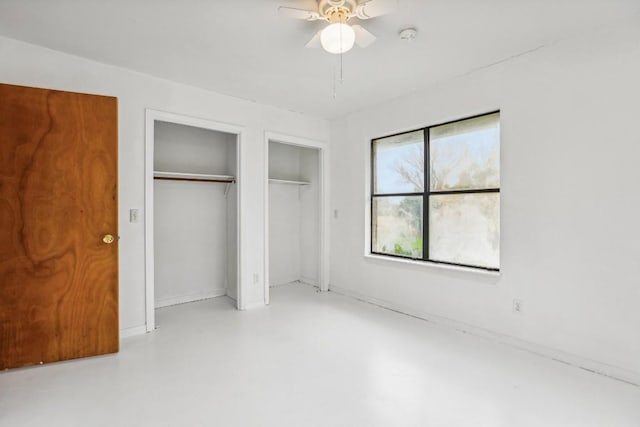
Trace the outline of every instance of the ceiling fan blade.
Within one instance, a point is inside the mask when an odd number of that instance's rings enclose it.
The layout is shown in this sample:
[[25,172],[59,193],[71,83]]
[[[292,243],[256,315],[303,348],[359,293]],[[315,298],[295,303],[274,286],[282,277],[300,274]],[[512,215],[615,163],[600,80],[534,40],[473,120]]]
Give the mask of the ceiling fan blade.
[[394,12],[397,8],[397,0],[360,0],[356,8],[355,15],[360,19],[368,19],[380,16]]
[[322,30],[319,30],[314,36],[305,46],[307,48],[320,48],[321,46],[321,34]]
[[359,47],[364,48],[368,46],[373,43],[377,39],[374,35],[359,25],[353,25],[352,27],[355,33],[355,42]]
[[319,11],[310,10],[295,8],[284,6],[278,6],[278,12],[281,16],[289,18],[305,20],[312,21],[320,19]]

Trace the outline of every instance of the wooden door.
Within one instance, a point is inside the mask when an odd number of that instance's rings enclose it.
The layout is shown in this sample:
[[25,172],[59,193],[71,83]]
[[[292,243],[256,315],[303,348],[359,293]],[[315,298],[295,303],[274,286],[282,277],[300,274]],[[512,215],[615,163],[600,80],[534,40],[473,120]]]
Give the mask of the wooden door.
[[118,295],[117,185],[117,98],[0,84],[0,369],[9,368],[117,352],[119,345]]

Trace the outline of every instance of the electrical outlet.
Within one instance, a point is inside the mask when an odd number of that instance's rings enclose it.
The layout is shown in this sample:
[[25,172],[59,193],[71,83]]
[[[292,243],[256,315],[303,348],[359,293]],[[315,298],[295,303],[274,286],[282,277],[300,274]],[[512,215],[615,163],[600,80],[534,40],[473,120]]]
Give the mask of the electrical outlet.
[[259,284],[259,274],[255,273],[253,275],[253,283],[255,284]]
[[518,314],[522,314],[523,312],[523,301],[519,299],[514,299],[513,302],[513,312]]
[[334,209],[334,215],[333,215],[335,219],[337,219],[339,214],[338,211],[338,209]]

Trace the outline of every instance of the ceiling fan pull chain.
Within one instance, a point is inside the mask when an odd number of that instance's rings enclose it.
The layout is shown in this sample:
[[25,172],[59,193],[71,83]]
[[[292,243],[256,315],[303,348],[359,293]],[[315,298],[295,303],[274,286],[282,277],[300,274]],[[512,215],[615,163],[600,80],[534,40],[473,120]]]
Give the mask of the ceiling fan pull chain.
[[[332,72],[333,88],[333,99],[337,99],[337,89],[338,85],[342,85],[344,80],[343,79],[343,54],[342,49],[339,53],[339,68],[338,72]],[[339,36],[340,40],[340,43],[342,43],[342,28],[340,28]]]
[[343,76],[343,55],[344,54],[340,53],[340,64],[339,66],[340,68],[339,81],[341,85],[344,81]]
[[336,77],[336,73],[335,68],[332,67],[332,73],[331,71],[332,79],[332,98],[335,100],[337,97],[337,86],[336,82],[337,78]]
[[332,82],[332,98],[337,99],[338,92],[340,87],[343,83],[343,74],[342,59],[342,55],[340,54],[334,63],[331,70]]
[[[343,49],[341,49],[340,52],[340,84],[342,84],[344,80],[343,79]],[[341,46],[343,42],[342,40],[342,36],[343,30],[342,32],[343,27],[341,25],[340,30],[340,42]]]

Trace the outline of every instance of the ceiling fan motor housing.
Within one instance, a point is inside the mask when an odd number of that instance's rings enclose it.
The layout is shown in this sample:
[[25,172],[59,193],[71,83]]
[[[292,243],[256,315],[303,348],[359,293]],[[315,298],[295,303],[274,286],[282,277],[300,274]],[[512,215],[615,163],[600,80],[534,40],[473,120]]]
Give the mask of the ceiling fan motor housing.
[[356,9],[357,4],[355,0],[320,0],[318,6],[319,13],[327,18],[331,23],[342,22],[342,23],[346,22]]

